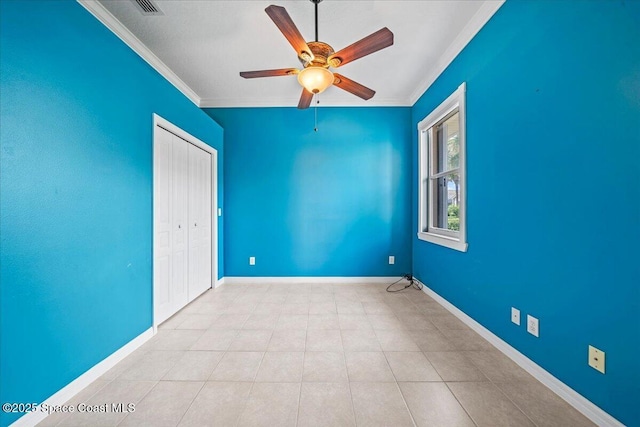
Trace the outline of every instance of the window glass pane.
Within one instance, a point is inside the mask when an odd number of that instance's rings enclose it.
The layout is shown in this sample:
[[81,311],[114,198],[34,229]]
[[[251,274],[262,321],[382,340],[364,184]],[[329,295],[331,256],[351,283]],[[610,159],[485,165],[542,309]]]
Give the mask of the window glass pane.
[[420,226],[420,231],[424,232],[428,232],[428,222],[427,207],[429,195],[429,180],[425,178],[422,182],[421,189],[422,194],[421,195],[421,200],[423,201],[423,205],[420,210],[420,221],[419,228]]
[[456,112],[435,126],[434,132],[436,136],[436,142],[434,145],[434,156],[436,161],[438,173],[448,171],[459,167],[460,148],[459,143],[459,114],[457,110]]
[[433,225],[436,227],[453,231],[459,231],[460,224],[459,213],[459,206],[461,197],[460,190],[460,185],[459,174],[455,173],[432,180],[432,190],[434,195],[433,218]]

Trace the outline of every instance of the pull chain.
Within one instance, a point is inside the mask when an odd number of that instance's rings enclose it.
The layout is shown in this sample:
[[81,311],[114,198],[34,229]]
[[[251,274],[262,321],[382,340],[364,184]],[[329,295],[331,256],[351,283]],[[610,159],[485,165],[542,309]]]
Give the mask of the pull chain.
[[317,113],[319,101],[318,94],[315,94],[316,100],[316,104],[314,107],[314,131],[316,132],[318,131],[317,120]]

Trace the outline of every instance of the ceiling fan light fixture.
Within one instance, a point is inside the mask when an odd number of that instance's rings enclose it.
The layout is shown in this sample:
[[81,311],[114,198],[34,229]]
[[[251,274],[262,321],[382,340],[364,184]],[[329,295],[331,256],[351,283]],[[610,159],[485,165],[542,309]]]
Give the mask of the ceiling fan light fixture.
[[298,75],[298,81],[308,92],[316,94],[321,93],[334,83],[334,76],[331,71],[323,67],[310,66],[300,71]]
[[[337,68],[358,59],[393,45],[394,39],[393,33],[385,27],[336,52],[331,46],[318,40],[318,4],[323,0],[310,0],[315,6],[315,41],[306,42],[284,7],[273,5],[268,6],[265,11],[296,52],[303,66],[302,70],[292,68],[263,70],[240,72],[240,76],[247,79],[251,78],[285,76],[296,74],[303,89],[298,106],[299,110],[309,108],[314,94],[321,93],[329,87],[333,85],[365,100],[369,100],[375,95],[375,91],[345,77],[338,73],[332,73],[328,67]],[[138,2],[154,0],[131,0]]]

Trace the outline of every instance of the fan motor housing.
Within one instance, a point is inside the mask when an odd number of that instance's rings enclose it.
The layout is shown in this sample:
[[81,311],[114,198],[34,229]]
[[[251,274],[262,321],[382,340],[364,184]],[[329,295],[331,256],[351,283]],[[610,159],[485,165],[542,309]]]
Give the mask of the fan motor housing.
[[305,69],[309,66],[317,66],[327,68],[329,67],[328,59],[331,55],[335,53],[333,48],[326,43],[318,41],[306,42],[315,57],[312,61],[306,61],[302,58],[299,58]]

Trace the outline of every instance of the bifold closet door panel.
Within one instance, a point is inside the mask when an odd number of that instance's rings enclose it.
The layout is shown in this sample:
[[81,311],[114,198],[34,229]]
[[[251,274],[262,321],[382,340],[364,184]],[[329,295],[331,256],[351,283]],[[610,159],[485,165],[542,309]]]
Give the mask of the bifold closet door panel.
[[188,246],[189,250],[188,273],[188,295],[189,301],[193,300],[196,294],[198,278],[197,277],[198,264],[197,260],[198,256],[198,244],[197,223],[199,219],[197,215],[198,203],[197,197],[198,193],[195,187],[198,183],[198,176],[197,147],[188,143],[188,161],[189,165],[188,194],[189,241]]
[[193,300],[211,286],[211,154],[193,145],[189,144],[189,300]]
[[159,127],[155,128],[154,150],[154,324],[160,324],[181,309],[189,302],[211,287],[212,279],[212,155],[168,131]]
[[211,154],[203,151],[204,155],[202,159],[204,168],[203,175],[203,187],[202,222],[204,226],[202,230],[202,235],[203,261],[201,265],[201,275],[203,282],[203,291],[213,286],[214,279],[212,276],[212,227],[214,215],[212,208],[212,158]]
[[188,303],[188,187],[188,169],[189,165],[188,150],[190,144],[178,137],[173,136],[172,153],[172,227],[173,235],[171,288],[173,292],[173,312],[177,311]]
[[155,232],[154,239],[155,252],[154,263],[154,316],[156,323],[162,322],[173,314],[172,294],[171,287],[172,265],[171,255],[172,251],[172,212],[171,208],[172,182],[172,157],[173,135],[158,127],[155,140],[154,171],[154,228]]

